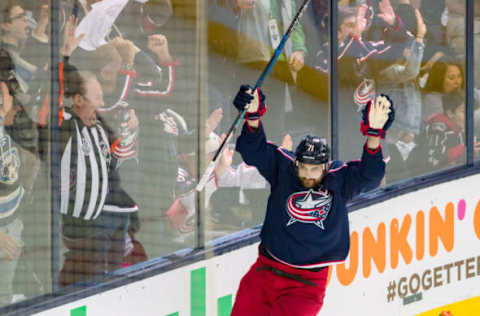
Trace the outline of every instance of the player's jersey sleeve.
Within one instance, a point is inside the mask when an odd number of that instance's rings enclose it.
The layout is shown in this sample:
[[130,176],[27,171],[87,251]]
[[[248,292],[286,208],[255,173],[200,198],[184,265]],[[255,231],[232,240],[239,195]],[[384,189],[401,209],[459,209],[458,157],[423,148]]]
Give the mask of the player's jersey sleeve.
[[245,123],[240,136],[237,140],[236,149],[241,155],[246,164],[257,168],[260,173],[272,186],[275,184],[277,177],[277,171],[278,165],[276,153],[277,151],[277,146],[267,142],[265,133],[262,124],[260,124],[258,129],[253,129],[248,126],[248,123]]
[[385,174],[385,164],[383,157],[382,150],[380,146],[374,151],[368,149],[365,144],[363,151],[362,157],[360,161],[350,161],[345,169],[345,177],[342,190],[344,198],[348,201],[350,200],[359,194],[373,189],[379,186],[381,181]]

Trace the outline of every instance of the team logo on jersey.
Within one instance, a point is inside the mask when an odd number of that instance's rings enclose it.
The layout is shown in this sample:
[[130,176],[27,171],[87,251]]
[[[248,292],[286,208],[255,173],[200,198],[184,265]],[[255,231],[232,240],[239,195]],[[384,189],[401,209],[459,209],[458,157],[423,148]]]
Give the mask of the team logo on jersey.
[[288,226],[296,222],[309,223],[314,224],[320,228],[325,230],[324,222],[327,217],[331,207],[332,196],[326,191],[315,191],[311,189],[308,191],[296,192],[289,197],[287,201],[287,212],[290,218],[286,226]]
[[89,155],[91,150],[92,150],[92,147],[89,141],[84,137],[82,137],[82,150],[85,156],[87,156]]
[[5,136],[0,139],[0,183],[8,184],[12,184],[16,182],[19,178],[19,171],[21,163],[19,153],[17,149],[11,145],[11,140],[9,136]]
[[99,141],[99,145],[101,152],[104,157],[106,161],[107,166],[109,166],[111,161],[111,157],[110,150],[109,146],[102,140],[104,139],[100,139]]

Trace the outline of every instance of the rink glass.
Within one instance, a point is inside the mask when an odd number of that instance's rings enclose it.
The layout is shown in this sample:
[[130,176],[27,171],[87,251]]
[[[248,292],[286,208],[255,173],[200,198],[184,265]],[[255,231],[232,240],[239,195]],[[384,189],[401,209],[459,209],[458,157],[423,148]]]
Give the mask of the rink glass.
[[[102,124],[112,132],[111,144],[119,144],[117,169],[123,190],[135,201],[138,211],[119,221],[115,216],[103,216],[94,230],[97,235],[108,236],[99,243],[80,243],[80,251],[84,258],[115,256],[115,265],[95,266],[95,271],[78,272],[76,285],[61,286],[64,270],[81,271],[82,260],[66,262],[69,257],[69,247],[62,234],[62,217],[58,209],[60,193],[60,158],[64,149],[52,145],[60,136],[58,128],[58,98],[45,96],[60,89],[54,80],[52,61],[63,61],[60,51],[66,18],[72,11],[72,1],[52,1],[53,11],[42,11],[41,2],[29,2],[20,10],[16,9],[7,20],[8,27],[22,29],[21,22],[38,28],[38,36],[51,38],[45,51],[23,49],[20,55],[33,64],[47,65],[46,73],[31,77],[28,86],[42,86],[42,93],[25,102],[26,116],[35,128],[26,124],[11,132],[33,142],[23,147],[9,139],[5,130],[1,132],[2,177],[12,177],[11,172],[20,172],[24,192],[17,210],[19,216],[13,221],[0,222],[0,250],[12,237],[15,241],[13,261],[0,258],[0,272],[3,276],[0,291],[0,307],[26,299],[103,283],[113,275],[121,275],[147,267],[155,263],[175,263],[201,248],[213,249],[217,245],[255,231],[263,221],[269,190],[268,184],[234,152],[234,143],[241,130],[241,125],[227,145],[221,165],[200,195],[193,189],[237,113],[232,101],[240,85],[255,83],[295,10],[295,1],[282,0],[292,6],[289,13],[277,6],[281,1],[273,1],[267,18],[260,18],[264,1],[211,0],[205,1],[152,0],[145,4],[130,0],[105,40],[115,47],[94,53],[75,51],[69,62],[81,70],[90,70],[100,77],[105,105],[100,114]],[[395,39],[388,54],[374,54],[368,58],[357,51],[341,54],[357,24],[358,1],[339,1],[336,14],[338,73],[330,73],[330,29],[329,8],[325,1],[312,0],[297,29],[292,35],[277,63],[262,87],[268,107],[262,122],[268,139],[293,151],[305,134],[322,136],[338,144],[334,158],[348,161],[360,158],[365,139],[360,133],[361,110],[368,98],[378,93],[387,93],[393,98],[398,118],[382,142],[384,157],[390,157],[383,187],[465,164],[465,150],[460,146],[455,151],[455,159],[431,167],[425,166],[425,153],[414,151],[422,145],[421,135],[431,116],[442,111],[442,97],[453,92],[465,97],[465,2],[458,0],[445,1],[446,9],[435,0],[410,1],[414,7],[419,8],[427,28],[421,49],[414,43],[418,33],[415,14],[404,6],[398,10],[398,1],[390,1],[412,35],[409,41]],[[405,72],[409,65],[413,44],[424,55],[408,77]],[[461,145],[463,112],[449,118],[458,125],[458,137],[452,140],[454,145]],[[377,41],[374,22],[362,35],[364,40]],[[80,22],[94,1],[87,1],[78,9]],[[480,16],[476,7],[474,43],[476,52]],[[149,58],[131,60],[138,49],[147,53]],[[63,105],[70,112],[73,99],[63,96]],[[138,120],[137,130],[128,124],[133,115],[133,109]],[[330,92],[332,79],[338,88],[333,98]],[[474,134],[480,139],[480,135],[476,113]],[[108,241],[114,240],[114,251],[106,252]],[[476,61],[473,77],[480,76]],[[17,150],[20,158],[15,160],[11,154]],[[134,81],[124,86],[127,75]],[[94,27],[90,37],[100,30]]]

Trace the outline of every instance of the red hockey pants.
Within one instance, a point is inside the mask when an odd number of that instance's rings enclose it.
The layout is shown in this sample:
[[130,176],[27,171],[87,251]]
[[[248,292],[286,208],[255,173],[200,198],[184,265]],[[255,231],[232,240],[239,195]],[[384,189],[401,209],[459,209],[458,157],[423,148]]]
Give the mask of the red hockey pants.
[[279,316],[283,315],[294,316],[316,316],[322,307],[325,294],[328,272],[328,267],[316,272],[292,268],[276,261],[273,261],[259,254],[258,258],[247,273],[242,279],[237,293],[231,316]]

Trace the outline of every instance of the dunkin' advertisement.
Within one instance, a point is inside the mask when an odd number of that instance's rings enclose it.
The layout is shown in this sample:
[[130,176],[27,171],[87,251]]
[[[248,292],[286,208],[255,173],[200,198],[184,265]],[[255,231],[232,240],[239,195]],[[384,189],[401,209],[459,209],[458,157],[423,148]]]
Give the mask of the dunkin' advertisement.
[[353,315],[357,313],[364,315],[473,316],[480,315],[480,184],[478,175],[400,196],[355,212],[350,214],[351,237],[351,250],[346,262],[331,269],[329,285],[327,289],[324,308],[319,315]]

